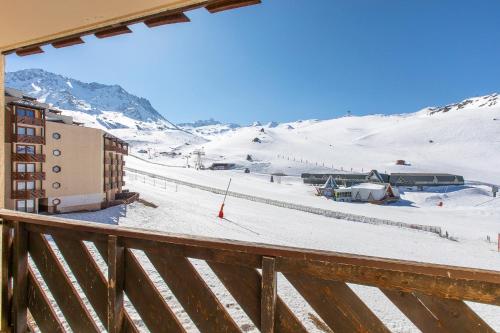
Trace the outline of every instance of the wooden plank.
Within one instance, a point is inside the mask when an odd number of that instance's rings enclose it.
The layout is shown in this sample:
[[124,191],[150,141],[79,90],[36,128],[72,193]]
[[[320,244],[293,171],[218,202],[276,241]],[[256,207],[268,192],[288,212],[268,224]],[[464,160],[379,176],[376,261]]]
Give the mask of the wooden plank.
[[493,283],[475,280],[457,279],[451,279],[446,277],[393,270],[347,264],[342,264],[323,261],[311,260],[302,260],[286,258],[277,258],[277,265],[280,272],[306,275],[320,279],[335,280],[378,287],[387,289],[398,290],[408,292],[420,292],[434,295],[441,298],[447,298],[459,300],[467,300],[491,304],[500,305],[500,274],[498,274],[499,283]]
[[126,26],[118,26],[116,27],[108,28],[104,30],[100,30],[100,31],[94,33],[95,36],[100,39],[105,38],[116,36],[118,35],[132,33],[132,31]]
[[215,250],[223,250],[243,255],[248,254],[261,256],[280,257],[287,259],[296,259],[317,261],[367,267],[379,269],[390,269],[413,274],[423,274],[449,278],[450,284],[456,280],[464,279],[490,283],[496,285],[500,284],[500,271],[485,270],[424,263],[349,254],[327,251],[288,247],[239,241],[225,240],[214,238],[177,234],[165,232],[115,226],[82,221],[78,221],[48,216],[43,216],[0,209],[0,218],[13,221],[27,222],[27,228],[36,225],[51,231],[47,233],[40,228],[40,232],[51,234],[56,231],[67,232],[68,237],[82,234],[81,240],[99,241],[106,240],[107,235],[113,235],[120,236],[125,244],[133,239],[149,242],[152,247],[151,241],[173,245],[182,245]]
[[[260,329],[261,325],[261,276],[257,270],[244,267],[211,262],[207,262],[211,268],[255,325]],[[276,331],[284,333],[287,332],[308,332],[302,324],[289,309],[278,295],[276,303]]]
[[445,327],[447,331],[452,332],[488,333],[496,333],[486,322],[467,306],[464,302],[455,300],[446,299],[442,299],[435,297],[422,294],[415,294],[420,300],[439,320],[443,327]]
[[149,277],[146,271],[142,267],[133,253],[129,249],[125,249],[125,274],[126,276],[124,288],[125,292],[146,325],[151,332],[166,332],[164,333],[186,332],[185,331],[178,319],[169,307]]
[[44,280],[71,328],[77,332],[99,332],[99,330],[93,321],[90,314],[84,305],[70,279],[66,274],[62,265],[58,260],[47,240],[43,235],[39,234],[30,233],[29,238],[29,252]]
[[210,13],[217,13],[223,11],[239,8],[252,5],[260,4],[262,0],[219,0],[211,3],[205,7]]
[[14,224],[14,239],[13,248],[14,252],[13,257],[13,322],[14,332],[23,333],[28,330],[27,317],[28,293],[28,238],[29,236],[22,223],[16,221]]
[[36,323],[41,332],[57,333],[58,332],[65,332],[62,324],[58,318],[47,297],[43,291],[41,286],[38,282],[34,273],[30,267],[28,278],[28,304],[29,310],[35,320]]
[[124,253],[124,249],[118,242],[118,238],[114,235],[109,236],[107,254],[108,252],[108,283],[107,294],[108,316],[107,327],[109,333],[120,333],[123,325],[124,308],[123,304],[124,296],[123,292],[124,282],[124,269],[125,262]]
[[183,257],[163,255],[165,256],[156,255],[146,252],[148,257],[156,269],[194,323],[201,332],[240,332],[238,326],[224,308],[215,295],[196,270],[188,259]]
[[288,280],[330,328],[335,332],[379,332],[386,333],[390,332],[382,322],[345,283],[340,282],[317,279],[297,274],[291,274],[289,273],[284,275]]
[[13,248],[12,229],[7,223],[3,222],[2,225],[2,235],[1,244],[2,248],[1,269],[1,303],[0,307],[1,311],[0,326],[0,332],[6,332],[9,325],[9,320],[11,311],[11,295],[12,291],[9,282],[12,272],[12,254]]
[[83,44],[84,42],[82,38],[80,37],[72,37],[70,38],[63,39],[61,40],[55,41],[51,43],[54,48],[60,48],[67,47],[79,44]]
[[275,318],[277,295],[277,276],[275,268],[275,259],[271,257],[262,257],[262,275],[261,308],[261,333],[273,333],[275,330]]
[[32,47],[20,49],[16,50],[16,54],[19,56],[25,56],[43,53],[45,51],[38,46],[34,46],[36,47]]
[[408,293],[400,291],[381,289],[381,290],[398,309],[418,328],[423,332],[447,332],[438,319],[413,293]]
[[191,21],[190,20],[184,13],[173,13],[175,14],[164,15],[166,16],[161,16],[149,19],[144,21],[145,24],[150,28],[168,24],[182,23],[186,23]]
[[53,239],[83,291],[87,297],[93,308],[105,327],[107,324],[107,317],[108,313],[107,304],[107,280],[100,270],[88,249],[82,241],[66,239],[59,236],[55,237],[53,235]]

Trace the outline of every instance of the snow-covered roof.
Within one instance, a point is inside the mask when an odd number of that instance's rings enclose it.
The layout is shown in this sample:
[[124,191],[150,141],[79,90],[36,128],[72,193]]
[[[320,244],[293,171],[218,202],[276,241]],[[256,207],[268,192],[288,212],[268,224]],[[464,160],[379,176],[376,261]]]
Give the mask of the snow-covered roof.
[[385,191],[385,185],[373,183],[360,183],[362,184],[357,184],[352,186],[351,188],[354,189],[367,189],[380,190],[384,189]]

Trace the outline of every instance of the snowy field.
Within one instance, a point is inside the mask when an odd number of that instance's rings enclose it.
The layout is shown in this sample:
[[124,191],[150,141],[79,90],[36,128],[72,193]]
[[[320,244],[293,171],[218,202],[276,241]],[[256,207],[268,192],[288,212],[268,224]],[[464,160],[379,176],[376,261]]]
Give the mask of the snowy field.
[[[347,117],[324,121],[310,120],[279,124],[256,125],[237,128],[219,124],[158,131],[154,129],[122,128],[110,130],[113,134],[130,142],[132,155],[127,158],[127,188],[141,193],[141,197],[159,207],[152,208],[139,203],[92,213],[66,214],[70,218],[185,234],[256,242],[450,265],[480,268],[500,271],[500,255],[497,251],[497,236],[500,232],[500,199],[492,197],[491,184],[500,184],[500,173],[495,169],[500,163],[500,108],[497,104],[498,95],[490,95],[443,108],[429,108],[413,114],[386,116]],[[304,184],[299,176],[301,172],[350,171],[366,172],[375,168],[382,172],[441,172],[463,175],[467,181],[479,181],[490,185],[471,185],[436,188],[426,188],[422,191],[401,188],[401,201],[383,206],[355,203],[342,203],[315,196],[315,188]],[[231,178],[231,191],[262,198],[380,219],[439,227],[457,241],[440,237],[436,234],[396,227],[366,224],[328,217],[228,196],[224,219],[216,218],[222,199],[221,195],[135,174],[130,169],[135,169],[174,179],[224,190]],[[355,291],[393,331],[414,332],[418,331],[381,293],[372,288],[352,286]],[[195,261],[197,268],[245,331],[257,331],[205,264]],[[321,332],[312,319],[315,315],[282,276],[279,280],[279,293],[311,331]],[[193,151],[204,150],[203,163],[207,166],[215,162],[236,163],[237,169],[229,171],[195,170],[184,166],[194,164]],[[500,309],[473,303],[472,307],[496,330],[500,332]],[[189,331],[197,331],[165,286],[158,285]],[[287,175],[272,184],[269,179],[272,172],[280,172]],[[146,267],[157,284],[162,280],[150,265]],[[408,166],[396,166],[395,160],[406,159]],[[175,153],[173,158],[159,153]],[[243,172],[244,167],[250,169],[249,175]]]
[[[201,171],[177,168],[162,168],[137,160],[135,166],[171,176],[223,187],[230,176],[233,180],[234,190],[243,191],[260,189],[259,194],[273,197],[297,192],[296,196],[288,195],[286,199],[329,207],[368,214],[379,214],[395,219],[412,220],[446,226],[458,239],[457,243],[430,233],[392,227],[371,225],[340,220],[230,197],[228,197],[224,220],[216,217],[223,196],[192,188],[159,181],[128,172],[126,180],[128,189],[140,192],[143,199],[156,204],[158,208],[147,207],[140,203],[110,208],[100,212],[69,214],[63,216],[77,219],[186,234],[326,250],[366,255],[498,270],[500,266],[500,255],[496,251],[496,244],[486,242],[486,235],[489,231],[492,236],[499,226],[500,204],[489,204],[486,208],[474,207],[469,203],[468,196],[476,203],[488,198],[486,190],[481,187],[464,188],[448,193],[450,199],[442,209],[431,203],[436,193],[428,192],[404,192],[403,198],[414,203],[409,206],[378,206],[367,204],[341,204],[313,196],[311,187],[301,184],[298,179],[283,180],[281,184],[271,184],[264,175],[249,175],[236,171],[227,172]],[[355,291],[391,329],[397,332],[419,332],[376,288],[352,286]],[[249,332],[257,331],[207,266],[203,262],[193,261],[196,267],[238,322]],[[312,332],[321,332],[311,319],[316,315],[282,276],[279,280],[279,294]],[[196,332],[196,329],[154,269],[148,263],[147,268],[155,282],[189,331]],[[500,330],[500,309],[489,306],[473,304],[474,309],[497,330]]]

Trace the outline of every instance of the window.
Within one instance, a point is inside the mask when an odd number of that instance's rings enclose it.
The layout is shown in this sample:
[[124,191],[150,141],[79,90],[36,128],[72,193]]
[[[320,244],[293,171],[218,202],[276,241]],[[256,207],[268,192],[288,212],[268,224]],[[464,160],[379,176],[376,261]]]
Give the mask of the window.
[[55,189],[59,189],[61,186],[62,185],[58,182],[54,182],[52,185],[53,188]]
[[55,173],[59,173],[61,171],[61,167],[56,165],[57,166],[53,166],[52,171]]
[[35,188],[35,181],[17,181],[16,184],[16,188],[18,191],[31,190]]
[[19,211],[31,213],[35,212],[35,200],[31,199],[29,200],[16,200],[16,210]]
[[34,136],[35,134],[35,130],[34,128],[26,127],[18,127],[17,130],[17,134],[23,135],[27,135]]
[[52,135],[53,139],[58,140],[62,137],[61,136],[60,133],[56,132],[55,131]]
[[34,155],[35,153],[35,146],[29,145],[16,145],[16,152],[19,154],[27,154]]
[[54,149],[53,151],[53,155],[56,156],[60,156],[61,155],[61,151],[58,149]]
[[35,164],[31,163],[18,163],[16,167],[16,171],[19,172],[35,172]]
[[21,108],[17,107],[16,110],[17,116],[22,117],[27,117],[34,118],[35,116],[35,111],[33,110]]

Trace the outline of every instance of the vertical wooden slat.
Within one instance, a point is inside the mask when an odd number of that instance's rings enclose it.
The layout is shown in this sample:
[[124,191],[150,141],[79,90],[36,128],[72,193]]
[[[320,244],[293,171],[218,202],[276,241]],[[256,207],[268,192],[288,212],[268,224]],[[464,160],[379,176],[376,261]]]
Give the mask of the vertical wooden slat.
[[230,316],[208,286],[188,259],[184,257],[167,255],[163,256],[146,252],[148,257],[177,299],[181,304],[199,330],[204,333],[231,332],[240,332],[238,326]]
[[447,332],[447,330],[443,327],[438,319],[414,294],[395,290],[381,289],[381,290],[394,305],[418,328],[423,332]]
[[124,248],[118,244],[118,237],[110,235],[108,239],[108,303],[108,333],[120,333],[123,323],[123,294],[125,261],[124,254]]
[[284,274],[287,279],[305,299],[331,329],[335,332],[371,332],[388,333],[389,331],[381,321],[345,283],[336,281],[318,279],[297,274],[286,273]]
[[1,244],[2,248],[1,269],[1,305],[0,332],[6,331],[9,325],[10,309],[11,311],[10,300],[10,296],[12,291],[9,283],[12,273],[11,269],[12,249],[12,238],[11,233],[12,229],[8,225],[6,221],[2,221],[2,235]]
[[[239,266],[211,262],[207,262],[211,268],[241,307],[247,314],[254,324],[259,328],[261,327],[261,274],[255,269]],[[278,295],[276,305],[276,324],[275,328],[277,332],[308,332],[302,324],[291,311]]]
[[491,333],[495,332],[491,327],[462,301],[447,299],[443,299],[418,293],[416,295],[420,300],[439,320],[442,325],[450,332]]
[[261,333],[274,333],[276,304],[277,296],[277,276],[275,268],[275,259],[271,257],[262,257],[262,281],[261,304]]
[[36,323],[41,332],[55,333],[60,332],[64,332],[63,326],[50,304],[50,302],[43,291],[41,286],[38,282],[33,272],[30,267],[28,278],[28,305],[30,312],[35,320]]
[[13,317],[14,332],[19,333],[28,331],[27,320],[28,290],[28,234],[22,223],[16,221],[14,224],[14,246],[13,269],[13,276],[14,280],[13,291],[13,308],[14,312]]
[[184,333],[185,331],[178,319],[165,301],[133,253],[127,249],[125,253],[126,263],[126,267],[125,292],[146,325],[151,332],[180,333]]
[[36,233],[30,233],[29,238],[29,252],[39,271],[68,323],[75,332],[97,332],[99,331],[90,314],[80,298],[75,288],[44,235]]

